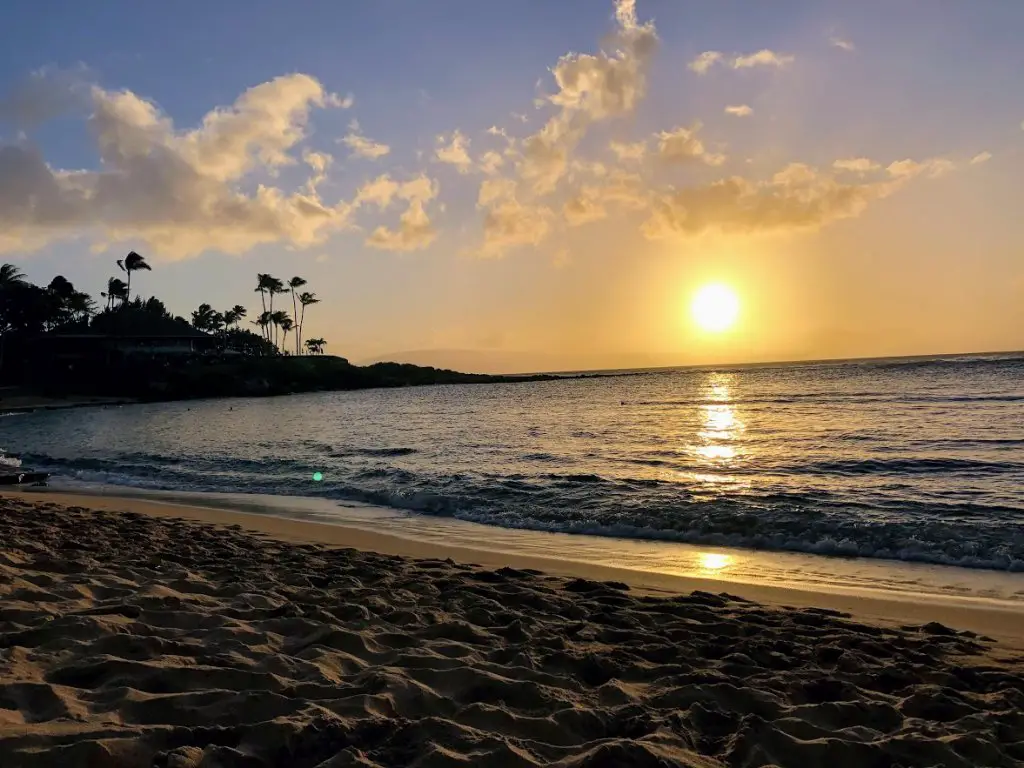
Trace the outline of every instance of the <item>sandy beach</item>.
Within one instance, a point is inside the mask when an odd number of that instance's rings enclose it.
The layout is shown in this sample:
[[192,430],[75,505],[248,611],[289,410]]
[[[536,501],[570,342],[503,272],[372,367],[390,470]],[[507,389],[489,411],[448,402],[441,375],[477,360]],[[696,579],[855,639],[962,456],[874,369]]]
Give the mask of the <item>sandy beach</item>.
[[723,595],[680,580],[646,580],[633,574],[536,567],[491,553],[453,551],[330,526],[134,500],[49,494],[3,496],[0,508],[0,766],[591,766],[1012,766],[1024,763],[1024,657],[1019,614],[891,605],[863,599],[846,614],[830,606],[828,596],[743,590]]

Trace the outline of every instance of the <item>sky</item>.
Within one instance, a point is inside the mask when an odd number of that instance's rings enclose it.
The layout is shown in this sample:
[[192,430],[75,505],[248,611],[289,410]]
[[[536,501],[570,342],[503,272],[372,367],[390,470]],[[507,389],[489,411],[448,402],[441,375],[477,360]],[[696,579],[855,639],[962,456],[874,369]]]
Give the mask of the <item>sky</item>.
[[[144,254],[154,270],[134,277],[132,286],[186,317],[200,303],[257,310],[256,274],[301,275],[321,300],[306,317],[306,335],[327,338],[327,351],[359,362],[384,358],[492,372],[634,367],[1024,349],[1024,187],[1024,47],[1019,45],[1024,5],[1011,2],[754,0],[524,0],[504,4],[463,0],[281,3],[263,0],[165,4],[8,1],[0,60],[0,257],[43,284],[58,272],[97,297],[128,249]],[[708,283],[729,285],[741,302],[736,325],[710,333],[689,315],[691,297]]]

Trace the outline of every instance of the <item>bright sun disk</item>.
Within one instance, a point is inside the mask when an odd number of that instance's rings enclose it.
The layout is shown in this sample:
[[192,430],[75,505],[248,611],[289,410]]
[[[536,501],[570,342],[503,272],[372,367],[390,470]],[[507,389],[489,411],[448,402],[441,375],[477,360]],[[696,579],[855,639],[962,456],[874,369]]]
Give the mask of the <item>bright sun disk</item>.
[[739,314],[740,304],[737,294],[728,286],[721,284],[708,284],[699,289],[693,299],[691,306],[691,313],[698,326],[706,331],[719,332],[727,330],[734,325]]

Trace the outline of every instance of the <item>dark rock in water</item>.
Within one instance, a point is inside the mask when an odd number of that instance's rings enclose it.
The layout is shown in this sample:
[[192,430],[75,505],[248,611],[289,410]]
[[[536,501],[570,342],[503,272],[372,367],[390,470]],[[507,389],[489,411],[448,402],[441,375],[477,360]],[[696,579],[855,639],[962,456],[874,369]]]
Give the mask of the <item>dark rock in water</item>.
[[932,635],[949,636],[955,636],[959,634],[957,631],[938,622],[931,622],[920,627],[921,632]]

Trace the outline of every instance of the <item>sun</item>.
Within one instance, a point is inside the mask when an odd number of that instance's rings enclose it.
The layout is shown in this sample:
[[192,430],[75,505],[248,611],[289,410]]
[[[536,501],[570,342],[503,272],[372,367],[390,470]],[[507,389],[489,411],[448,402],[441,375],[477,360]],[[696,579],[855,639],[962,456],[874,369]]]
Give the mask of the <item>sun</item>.
[[691,304],[691,313],[698,326],[705,331],[714,332],[726,331],[734,325],[738,317],[740,309],[740,302],[736,292],[727,285],[715,283],[703,286],[695,294]]

